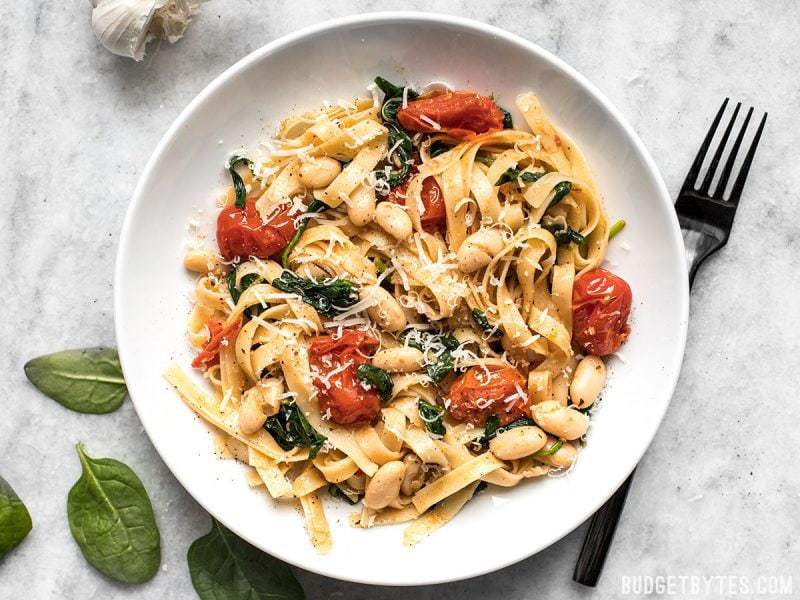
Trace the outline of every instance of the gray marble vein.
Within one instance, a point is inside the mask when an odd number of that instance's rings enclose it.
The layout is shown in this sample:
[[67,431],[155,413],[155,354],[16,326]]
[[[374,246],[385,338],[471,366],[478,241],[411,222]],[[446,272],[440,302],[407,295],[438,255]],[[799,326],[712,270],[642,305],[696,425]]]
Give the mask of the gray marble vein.
[[[26,502],[36,523],[30,537],[0,565],[0,597],[11,599],[193,598],[185,556],[189,543],[208,529],[208,517],[170,474],[146,437],[129,401],[112,416],[88,416],[71,413],[38,394],[25,380],[21,366],[30,357],[63,348],[113,343],[112,272],[122,218],[139,173],[163,132],[192,97],[233,61],[279,36],[330,17],[387,9],[418,9],[472,17],[515,32],[553,51],[590,78],[629,119],[655,158],[674,196],[712,113],[728,94],[771,113],[729,246],[709,262],[695,285],[686,358],[674,401],[638,472],[601,582],[595,591],[575,585],[570,579],[585,525],[538,555],[492,575],[445,586],[402,590],[354,585],[303,572],[297,572],[311,599],[598,598],[621,598],[626,575],[793,576],[794,596],[800,596],[800,470],[796,464],[800,435],[800,404],[795,394],[800,366],[800,265],[796,260],[800,230],[798,143],[800,92],[800,4],[780,2],[483,2],[433,0],[310,2],[301,1],[211,0],[180,43],[153,48],[143,64],[116,57],[97,46],[89,26],[89,2],[30,0],[0,4],[0,220],[0,261],[4,266],[1,370],[4,380],[0,426],[0,471]],[[151,495],[164,541],[162,572],[147,585],[126,588],[108,581],[86,565],[67,528],[65,497],[80,472],[72,446],[80,440],[105,455],[123,459],[141,475]],[[693,597],[718,597],[717,589]],[[491,553],[492,534],[482,550]]]

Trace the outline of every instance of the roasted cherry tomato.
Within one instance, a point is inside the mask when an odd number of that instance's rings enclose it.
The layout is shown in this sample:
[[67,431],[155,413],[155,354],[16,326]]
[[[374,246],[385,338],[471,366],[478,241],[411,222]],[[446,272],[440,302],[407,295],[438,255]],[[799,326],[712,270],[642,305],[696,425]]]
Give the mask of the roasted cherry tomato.
[[602,356],[614,353],[628,337],[631,329],[627,323],[632,301],[631,287],[621,278],[603,269],[598,268],[586,272],[575,281],[572,300],[573,312],[573,339],[582,351],[588,354]]
[[286,247],[296,231],[295,218],[289,214],[290,206],[285,206],[275,210],[266,222],[262,221],[254,200],[248,200],[243,209],[231,205],[224,208],[220,213],[217,220],[217,242],[222,256],[227,260],[252,256],[267,258],[280,252]]
[[369,362],[367,355],[375,351],[379,344],[377,340],[360,331],[344,330],[341,337],[331,335],[319,336],[312,339],[309,345],[309,360],[312,370],[314,384],[319,393],[319,405],[321,414],[329,416],[330,420],[340,425],[362,425],[372,422],[380,411],[380,397],[376,389],[365,389],[356,372],[358,366]]
[[210,338],[199,354],[195,357],[192,363],[192,367],[197,368],[207,368],[216,364],[219,362],[219,352],[224,340],[226,343],[233,343],[241,327],[241,319],[235,321],[226,327],[224,327],[222,322],[216,319],[212,319],[207,324],[210,334]]
[[525,388],[525,380],[516,369],[509,367],[490,366],[486,368],[476,366],[471,368],[453,383],[448,393],[447,409],[451,416],[458,421],[467,421],[477,426],[484,426],[487,418],[494,413],[498,416],[501,425],[506,425],[522,417],[530,417],[529,401]]
[[503,129],[504,113],[491,98],[467,91],[453,91],[424,97],[408,103],[407,107],[399,109],[396,116],[404,129],[411,132],[434,133],[444,133],[456,139],[467,140],[478,134]]
[[[420,219],[423,230],[432,233],[443,230],[446,225],[446,216],[444,198],[441,189],[433,176],[429,176],[423,180],[421,192],[421,197],[424,209],[424,213],[420,215]],[[405,198],[410,182],[414,175],[393,189],[388,196],[389,200],[399,204],[405,205]]]

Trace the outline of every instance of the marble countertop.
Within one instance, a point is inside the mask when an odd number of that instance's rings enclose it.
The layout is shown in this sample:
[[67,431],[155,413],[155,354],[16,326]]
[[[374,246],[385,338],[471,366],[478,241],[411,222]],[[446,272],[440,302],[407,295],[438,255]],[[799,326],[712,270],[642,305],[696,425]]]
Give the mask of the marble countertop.
[[[636,476],[602,579],[593,591],[570,581],[585,525],[538,555],[491,575],[444,586],[396,589],[355,585],[297,571],[309,598],[383,599],[530,598],[619,598],[633,576],[793,577],[794,594],[800,594],[800,470],[793,461],[800,442],[800,404],[792,391],[800,370],[800,265],[793,258],[800,242],[800,171],[795,163],[800,97],[799,4],[789,2],[628,3],[624,2],[481,2],[352,0],[336,2],[211,0],[178,44],[155,46],[142,64],[115,57],[97,45],[89,26],[89,2],[24,1],[0,5],[0,189],[5,190],[1,206],[0,262],[6,266],[0,336],[7,345],[0,359],[4,382],[0,428],[0,471],[25,501],[36,523],[30,537],[0,564],[0,595],[4,598],[193,598],[185,554],[190,542],[207,531],[210,520],[167,470],[145,435],[129,400],[113,415],[98,417],[70,413],[39,394],[26,382],[21,365],[30,357],[69,347],[113,345],[112,274],[119,231],[134,185],[151,151],[176,115],[208,82],[238,58],[281,35],[330,17],[387,9],[430,10],[475,18],[514,32],[559,55],[594,82],[628,118],[654,156],[674,196],[711,117],[725,95],[769,111],[770,117],[729,245],[706,265],[694,287],[686,358],[672,405]],[[67,530],[65,498],[80,471],[72,446],[80,440],[130,464],[147,484],[164,540],[162,572],[145,586],[125,587],[109,582],[86,564]],[[715,587],[690,597],[717,597],[726,591]]]

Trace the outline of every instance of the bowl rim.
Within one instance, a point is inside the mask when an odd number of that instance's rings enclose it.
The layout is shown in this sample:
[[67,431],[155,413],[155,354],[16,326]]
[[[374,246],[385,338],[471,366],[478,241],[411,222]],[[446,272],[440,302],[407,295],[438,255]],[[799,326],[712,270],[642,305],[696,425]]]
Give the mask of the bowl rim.
[[[566,75],[602,106],[622,129],[655,184],[659,201],[666,205],[673,249],[683,251],[683,242],[678,221],[666,186],[653,158],[627,120],[595,85],[571,66],[555,55],[523,37],[477,20],[442,13],[410,11],[379,11],[330,19],[286,34],[249,53],[226,69],[203,88],[180,113],[161,138],[142,171],[127,209],[120,234],[113,279],[115,332],[120,360],[124,374],[129,335],[121,325],[125,305],[120,291],[125,274],[122,267],[130,250],[133,224],[143,204],[143,193],[161,156],[175,135],[192,116],[198,106],[241,71],[285,47],[324,32],[354,25],[401,23],[442,24],[493,36],[520,47]],[[286,555],[278,548],[270,548],[268,554],[302,569],[336,579],[371,585],[413,586],[437,584],[463,580],[493,572],[526,559],[564,538],[595,513],[622,484],[643,457],[660,427],[676,387],[685,350],[690,306],[688,277],[678,279],[680,304],[676,348],[667,362],[673,375],[669,387],[662,392],[668,395],[647,442],[639,456],[630,455],[623,459],[628,463],[622,471],[625,475],[609,487],[610,492],[581,519],[539,547],[533,547],[508,554],[500,560],[469,572],[452,571],[441,576],[417,579],[412,575],[390,580],[372,577],[366,572],[363,577],[343,576],[326,567],[324,560],[305,562]],[[190,491],[190,487],[146,427],[129,383],[128,389],[133,406],[152,444],[172,474],[189,494],[208,513],[240,537],[263,551],[261,544],[246,532],[234,527],[209,511],[205,502]]]

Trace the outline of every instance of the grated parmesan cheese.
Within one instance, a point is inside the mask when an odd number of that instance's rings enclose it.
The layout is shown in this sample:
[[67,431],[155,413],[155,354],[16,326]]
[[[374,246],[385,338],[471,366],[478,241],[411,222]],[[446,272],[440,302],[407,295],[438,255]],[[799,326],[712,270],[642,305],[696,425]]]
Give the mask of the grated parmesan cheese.
[[420,115],[420,120],[432,127],[433,129],[437,131],[441,130],[441,125],[437,122],[435,121],[423,114],[424,115]]

